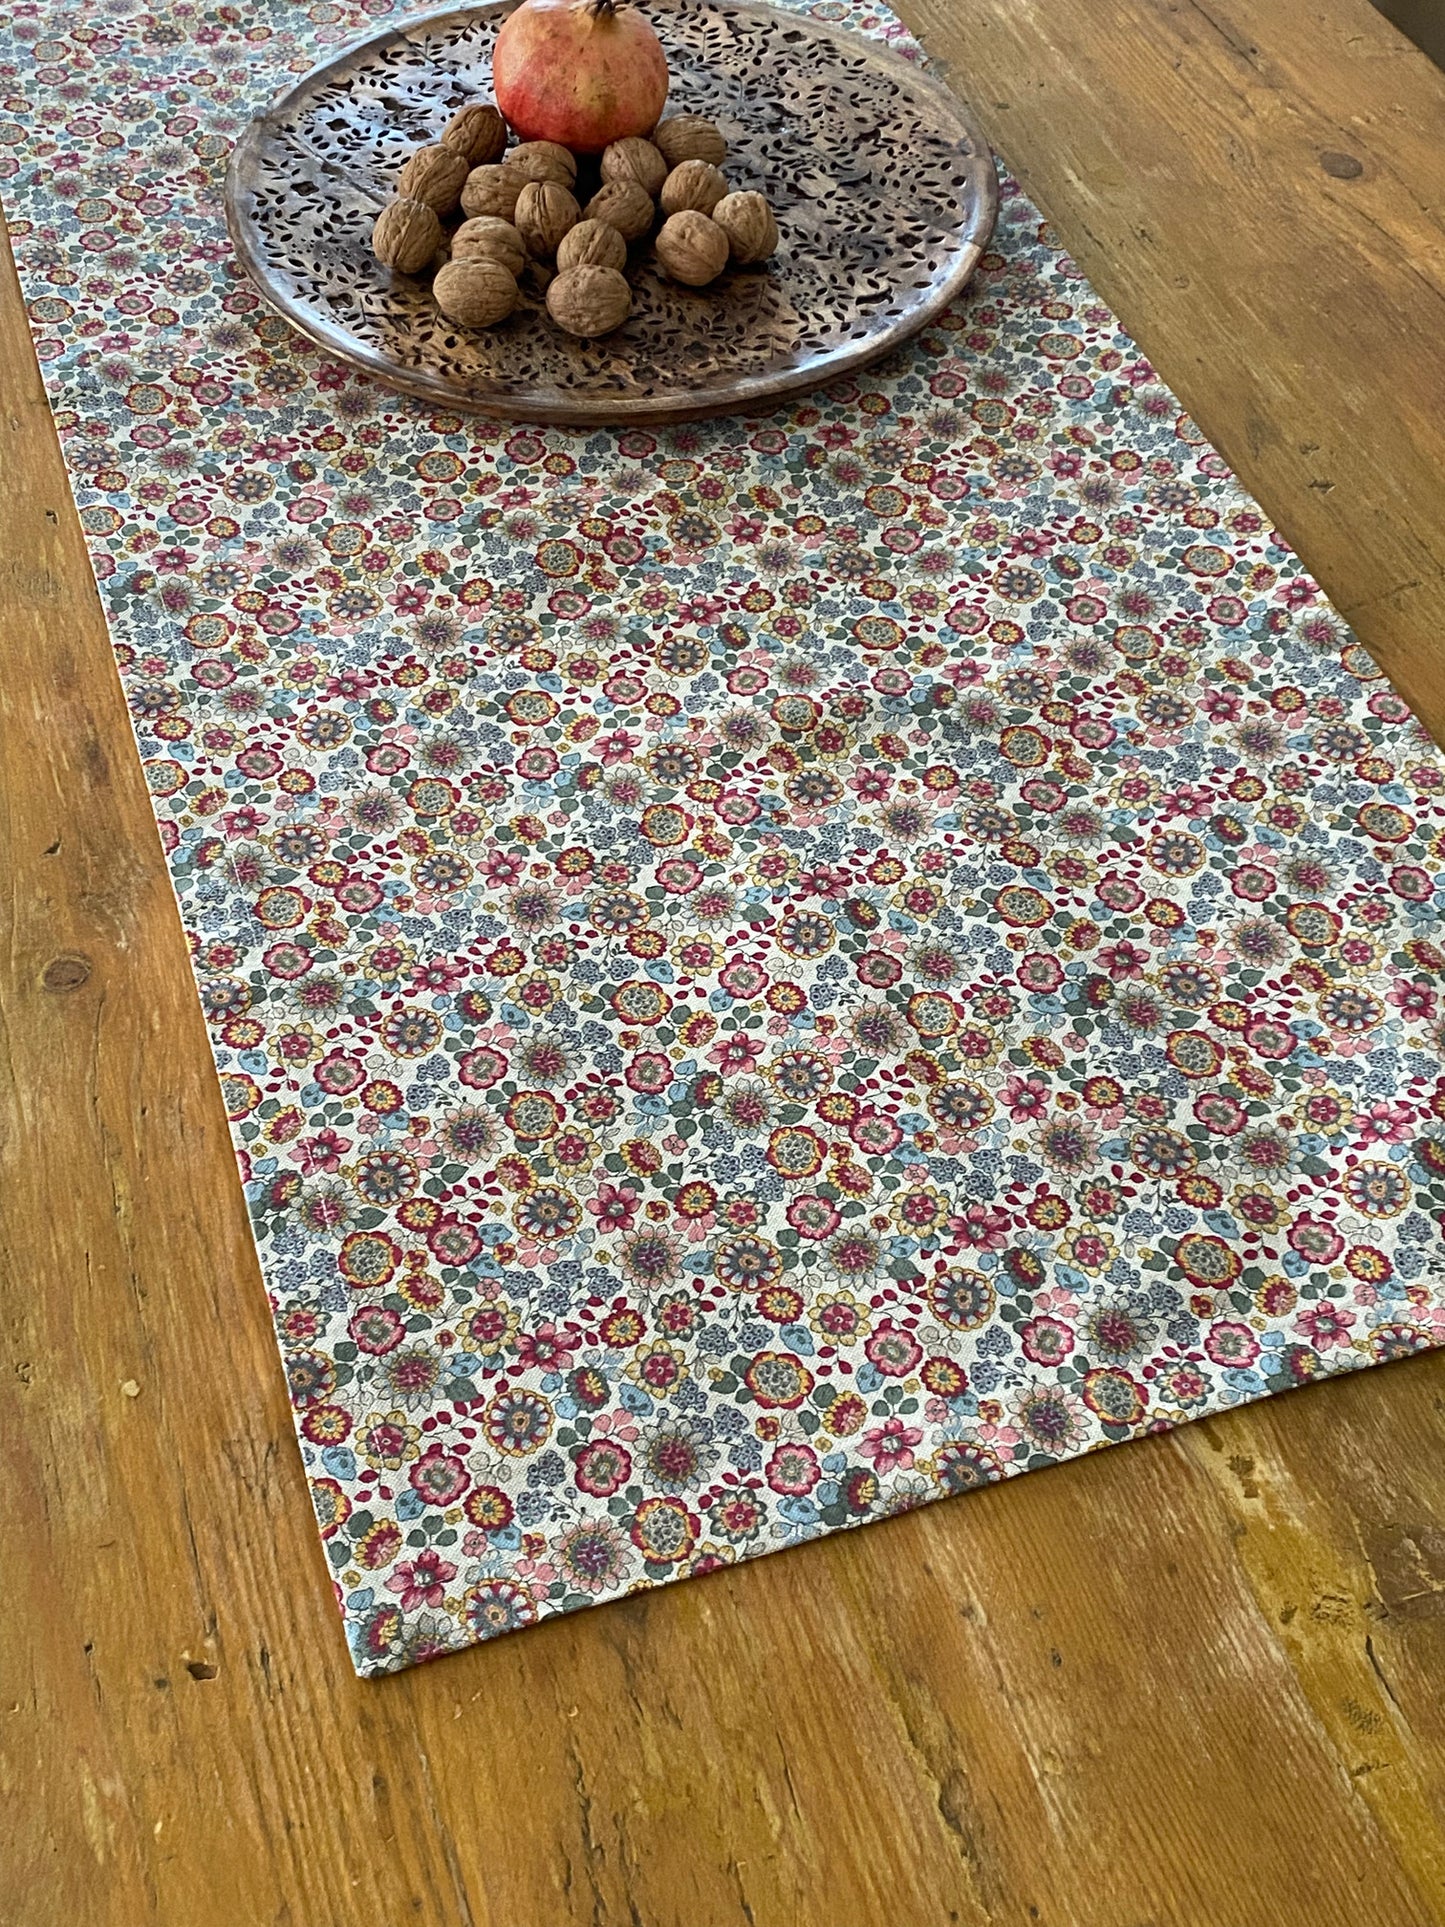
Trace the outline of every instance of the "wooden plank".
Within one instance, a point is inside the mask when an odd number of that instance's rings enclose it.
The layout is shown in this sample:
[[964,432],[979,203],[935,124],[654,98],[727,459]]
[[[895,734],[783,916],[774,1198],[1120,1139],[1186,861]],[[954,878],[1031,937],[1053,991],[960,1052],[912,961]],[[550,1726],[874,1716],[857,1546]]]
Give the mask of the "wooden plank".
[[[1445,1360],[1430,1357],[1299,1394],[741,1570],[606,1608],[374,1685],[350,1676],[315,1539],[189,970],[96,600],[7,259],[0,277],[0,1305],[4,1316],[2,1566],[17,1597],[0,1651],[0,1919],[55,1924],[589,1923],[695,1927],[885,1921],[1062,1927],[1419,1927],[1445,1917],[1445,1494]],[[1165,0],[919,0],[912,9],[1093,278],[1434,724],[1445,722],[1437,627],[1445,549],[1437,514],[1445,435],[1440,359],[1443,80],[1359,0],[1167,4]],[[1358,177],[1325,170],[1323,153],[1359,158]]]
[[1373,0],[1373,4],[1438,65],[1445,69],[1445,17],[1433,0]]
[[1437,617],[1445,587],[1445,534],[1438,508],[1445,453],[1445,75],[1362,0],[902,0],[898,10],[947,67],[1024,186],[1049,215],[1098,292],[1133,329],[1156,367],[1265,507],[1436,734],[1445,736],[1445,661]]

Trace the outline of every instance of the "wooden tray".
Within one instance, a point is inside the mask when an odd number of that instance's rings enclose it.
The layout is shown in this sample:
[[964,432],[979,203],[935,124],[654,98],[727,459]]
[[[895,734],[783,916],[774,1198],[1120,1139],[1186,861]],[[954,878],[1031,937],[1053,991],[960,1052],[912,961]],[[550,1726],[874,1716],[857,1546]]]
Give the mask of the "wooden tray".
[[564,336],[530,295],[499,329],[460,331],[437,312],[425,281],[389,273],[369,253],[370,227],[405,158],[468,99],[490,99],[491,45],[514,0],[430,14],[363,40],[316,69],[254,120],[233,153],[226,185],[227,218],[240,261],[266,300],[322,348],[389,385],[446,408],[558,425],[677,420],[766,405],[872,362],[922,327],[961,293],[987,244],[997,215],[997,181],[990,149],[967,110],[938,82],[869,39],[778,8],[729,0],[649,0],[673,75],[668,111],[696,111],[717,121],[730,143],[725,169],[733,186],[764,189],[777,212],[781,241],[774,260],[693,291],[663,278],[645,242],[632,249],[633,314],[617,333],[592,343]]

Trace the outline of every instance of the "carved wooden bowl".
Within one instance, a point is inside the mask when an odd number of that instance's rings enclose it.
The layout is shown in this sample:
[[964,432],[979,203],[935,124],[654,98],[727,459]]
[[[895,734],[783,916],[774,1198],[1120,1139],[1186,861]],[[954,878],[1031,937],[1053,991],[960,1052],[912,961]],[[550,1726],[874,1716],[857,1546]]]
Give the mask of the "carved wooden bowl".
[[874,361],[927,323],[961,293],[987,244],[997,215],[993,157],[968,111],[940,83],[868,39],[780,9],[734,0],[649,0],[673,77],[668,109],[708,115],[727,136],[730,185],[764,190],[777,213],[781,244],[773,260],[693,291],[665,279],[644,242],[632,249],[633,314],[619,331],[590,343],[562,335],[531,295],[503,325],[480,333],[459,329],[436,310],[427,282],[384,270],[369,253],[370,226],[410,151],[436,137],[454,110],[469,99],[490,99],[491,46],[513,0],[430,14],[373,36],[318,67],[252,123],[233,154],[226,185],[227,219],[241,263],[267,301],[328,353],[437,406],[535,422],[575,425],[677,420],[768,405]]

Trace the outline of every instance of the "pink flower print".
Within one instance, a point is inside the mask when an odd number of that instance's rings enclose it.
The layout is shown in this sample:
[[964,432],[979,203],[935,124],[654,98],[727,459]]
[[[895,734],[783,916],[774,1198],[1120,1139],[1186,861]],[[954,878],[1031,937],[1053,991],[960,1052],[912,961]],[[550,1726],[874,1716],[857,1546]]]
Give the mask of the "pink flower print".
[[976,1428],[976,1436],[978,1441],[990,1447],[1005,1461],[1011,1459],[1022,1435],[1018,1428],[1002,1420],[1001,1409],[995,1401],[988,1401],[987,1408],[980,1406],[980,1421]]
[[1020,1343],[1024,1356],[1032,1362],[1054,1367],[1060,1364],[1074,1348],[1075,1341],[1073,1331],[1068,1324],[1052,1317],[1036,1317],[1025,1322],[1020,1331]]
[[223,813],[221,821],[229,837],[242,838],[254,836],[269,819],[267,814],[252,806],[246,805]]
[[727,605],[721,598],[707,595],[695,595],[681,603],[678,608],[678,616],[683,622],[702,623],[712,622],[723,612]]
[[572,1361],[572,1355],[582,1342],[581,1334],[572,1326],[560,1327],[552,1321],[546,1321],[533,1333],[522,1333],[516,1338],[515,1345],[518,1361],[524,1366],[547,1372],[568,1370]]
[[545,1590],[557,1576],[555,1566],[546,1561],[523,1557],[517,1561],[515,1571],[518,1579],[524,1583],[531,1581],[538,1588]]
[[1098,954],[1100,964],[1110,977],[1116,981],[1139,979],[1150,960],[1148,952],[1125,939],[1103,947]]
[[313,1136],[302,1140],[297,1148],[297,1160],[302,1171],[307,1175],[337,1171],[342,1157],[352,1147],[352,1140],[327,1127]]
[[599,1187],[596,1197],[587,1200],[586,1209],[597,1218],[601,1229],[624,1231],[631,1229],[641,1201],[641,1193],[629,1186],[619,1186],[605,1181]]
[[1388,1003],[1400,1010],[1407,1019],[1422,1020],[1432,1019],[1436,1015],[1437,995],[1431,986],[1398,978],[1388,994]]
[[971,657],[962,661],[949,664],[943,671],[944,678],[956,687],[961,688],[971,687],[984,680],[987,671],[983,663]]
[[525,865],[523,858],[512,851],[495,850],[487,853],[479,865],[482,876],[493,886],[509,885],[522,875]]
[[622,1409],[610,1412],[604,1412],[593,1418],[591,1434],[592,1438],[609,1437],[620,1443],[630,1443],[635,1441],[638,1435],[638,1426],[631,1416]]
[[733,518],[725,525],[726,533],[737,542],[755,543],[761,540],[766,533],[767,523],[762,517],[740,515]]
[[887,798],[892,789],[893,779],[883,771],[871,768],[862,770],[847,780],[847,787],[865,801],[880,801]]
[[1071,1322],[1077,1319],[1079,1311],[1079,1301],[1075,1295],[1061,1286],[1055,1286],[1035,1294],[1033,1302],[1036,1314],[1050,1317],[1066,1322]]
[[893,1415],[878,1427],[864,1434],[859,1450],[872,1461],[877,1472],[882,1475],[897,1469],[908,1470],[914,1463],[914,1448],[923,1438],[922,1428],[906,1426],[901,1418]]
[[466,968],[454,960],[447,960],[438,958],[419,965],[413,972],[412,987],[417,990],[426,990],[443,993],[452,991],[467,975]]
[[819,1482],[821,1472],[815,1452],[809,1445],[799,1442],[785,1441],[777,1446],[766,1467],[766,1482],[774,1491],[791,1496],[804,1496]]
[[444,1507],[457,1503],[471,1483],[463,1459],[447,1452],[438,1444],[432,1444],[409,1470],[408,1481],[412,1489],[419,1494],[424,1503]]
[[1364,1148],[1378,1144],[1391,1144],[1403,1142],[1413,1134],[1413,1114],[1408,1106],[1393,1100],[1381,1099],[1375,1101],[1364,1112],[1357,1112],[1354,1119],[1359,1147]]
[[1296,610],[1312,605],[1319,597],[1318,585],[1307,576],[1299,575],[1288,580],[1275,591],[1274,600],[1283,602],[1290,610]]
[[1200,784],[1184,784],[1162,796],[1159,803],[1160,814],[1167,815],[1199,816],[1207,813],[1214,805],[1212,793]]
[[1016,556],[1021,555],[1035,557],[1048,554],[1059,538],[1055,532],[1037,528],[1023,529],[1011,539],[1009,553]]
[[1350,1343],[1350,1330],[1356,1321],[1356,1314],[1330,1300],[1307,1308],[1296,1320],[1294,1329],[1302,1333],[1321,1351],[1336,1346]]
[[707,1061],[715,1065],[725,1077],[751,1071],[765,1048],[761,1040],[742,1033],[734,1033],[721,1039],[707,1054]]
[[1200,711],[1213,722],[1225,723],[1237,720],[1241,710],[1240,698],[1236,692],[1212,687],[1205,691],[1198,704]]
[[1006,1213],[997,1207],[981,1203],[971,1203],[961,1217],[951,1220],[950,1230],[962,1244],[977,1250],[1001,1250],[1005,1247],[1010,1222]]
[[826,897],[841,895],[847,888],[849,880],[848,872],[839,865],[823,863],[802,873],[798,880],[799,891],[804,894]]
[[1022,1077],[1013,1074],[1007,1080],[1002,1095],[1002,1101],[1008,1108],[1010,1116],[1015,1121],[1031,1120],[1042,1115],[1048,1106],[1049,1094],[1048,1086],[1042,1078],[1035,1076]]
[[435,1549],[429,1548],[419,1553],[415,1560],[400,1562],[386,1583],[388,1589],[398,1593],[403,1611],[411,1611],[423,1606],[436,1608],[444,1602],[446,1584],[455,1576],[457,1569],[455,1565],[443,1559]]

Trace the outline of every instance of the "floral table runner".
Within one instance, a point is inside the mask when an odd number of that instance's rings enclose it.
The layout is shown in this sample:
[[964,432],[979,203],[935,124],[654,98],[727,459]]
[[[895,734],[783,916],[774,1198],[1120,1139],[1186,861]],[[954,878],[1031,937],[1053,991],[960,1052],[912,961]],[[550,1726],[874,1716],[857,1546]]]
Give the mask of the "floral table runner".
[[[77,6],[40,1],[4,11],[0,173],[31,313],[190,941],[292,1390],[299,1438],[357,1670],[376,1674],[629,1591],[724,1565],[1445,1339],[1445,1114],[1438,930],[1445,768],[1420,727],[1011,182],[995,242],[967,299],[886,366],[773,414],[659,431],[551,433],[424,411],[329,362],[267,311],[233,269],[220,203],[227,150],[252,111],[387,5]],[[916,53],[891,18],[860,3],[812,9]]]

